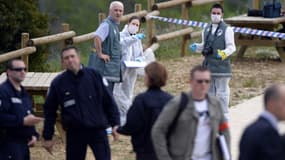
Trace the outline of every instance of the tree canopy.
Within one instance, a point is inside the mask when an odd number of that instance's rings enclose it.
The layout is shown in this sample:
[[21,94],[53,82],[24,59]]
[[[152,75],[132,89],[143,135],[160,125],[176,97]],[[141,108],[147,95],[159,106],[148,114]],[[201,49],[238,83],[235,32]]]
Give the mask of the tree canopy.
[[[48,18],[44,13],[39,12],[38,7],[38,0],[0,0],[0,36],[1,34],[0,43],[0,47],[1,45],[0,52],[1,54],[10,51],[18,49],[21,47],[21,33],[26,32],[30,34],[30,37],[38,37],[43,36],[48,34]],[[38,47],[37,53],[30,55],[30,66],[29,66],[31,70],[45,70],[43,63],[47,60],[47,52],[46,47]]]

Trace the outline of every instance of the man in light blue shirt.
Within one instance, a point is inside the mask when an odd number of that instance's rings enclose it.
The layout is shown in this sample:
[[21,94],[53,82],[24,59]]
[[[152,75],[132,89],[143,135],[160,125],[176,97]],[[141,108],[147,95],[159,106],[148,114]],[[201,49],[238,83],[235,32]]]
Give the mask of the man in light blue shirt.
[[120,35],[118,26],[121,18],[123,14],[124,8],[123,3],[119,1],[114,1],[110,4],[109,11],[109,15],[100,25],[94,34],[94,39],[95,51],[90,56],[88,66],[93,67],[100,72],[100,73],[108,82],[108,88],[111,93],[113,92],[114,83],[121,82],[122,78],[121,77],[121,54]]

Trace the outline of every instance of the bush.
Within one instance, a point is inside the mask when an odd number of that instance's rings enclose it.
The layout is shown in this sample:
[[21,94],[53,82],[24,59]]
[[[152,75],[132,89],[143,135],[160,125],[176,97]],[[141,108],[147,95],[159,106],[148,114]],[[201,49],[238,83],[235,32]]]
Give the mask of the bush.
[[[1,37],[0,42],[1,49],[0,50],[0,54],[21,48],[21,33],[25,32],[29,33],[31,38],[37,37],[44,36],[48,34],[48,17],[44,14],[40,13],[38,10],[38,0],[15,0],[11,1],[5,0],[0,0],[0,33]],[[30,54],[29,62],[30,60],[29,66],[30,70],[35,71],[44,71],[48,65],[42,65],[46,63],[48,53],[47,51],[47,47],[37,47],[37,52],[31,55]]]

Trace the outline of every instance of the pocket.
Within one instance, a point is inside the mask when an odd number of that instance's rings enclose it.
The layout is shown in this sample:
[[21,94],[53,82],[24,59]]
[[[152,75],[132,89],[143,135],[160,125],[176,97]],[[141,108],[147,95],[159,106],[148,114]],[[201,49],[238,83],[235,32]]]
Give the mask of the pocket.
[[74,123],[81,119],[80,118],[81,114],[77,106],[77,104],[76,100],[72,94],[70,92],[66,91],[64,94],[62,102],[62,109],[61,107],[62,113],[61,112],[62,118],[62,122],[65,127],[69,126],[73,123]]
[[95,52],[92,52],[89,54],[88,67],[93,68],[98,71],[99,71],[100,74],[102,74],[105,67],[105,62],[101,59],[99,58]]
[[108,76],[112,76],[119,77],[121,67],[120,66],[120,61],[119,59],[115,59],[114,57],[114,59],[106,63],[105,64],[105,72],[104,70],[105,74],[104,75]]

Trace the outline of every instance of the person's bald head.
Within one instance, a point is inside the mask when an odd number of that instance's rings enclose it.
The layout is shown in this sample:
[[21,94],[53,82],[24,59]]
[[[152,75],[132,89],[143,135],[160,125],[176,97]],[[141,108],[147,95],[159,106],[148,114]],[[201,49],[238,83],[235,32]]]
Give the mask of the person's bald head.
[[265,90],[264,97],[264,101],[265,109],[272,113],[272,114],[276,116],[277,119],[281,121],[284,120],[285,120],[285,85],[277,84],[269,87]]
[[118,1],[115,1],[111,2],[111,3],[109,7],[109,15],[114,21],[119,23],[124,11],[124,6],[122,2]]

